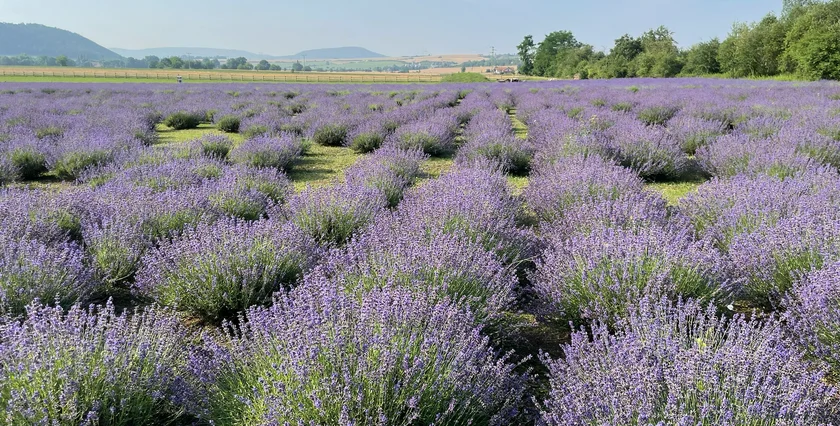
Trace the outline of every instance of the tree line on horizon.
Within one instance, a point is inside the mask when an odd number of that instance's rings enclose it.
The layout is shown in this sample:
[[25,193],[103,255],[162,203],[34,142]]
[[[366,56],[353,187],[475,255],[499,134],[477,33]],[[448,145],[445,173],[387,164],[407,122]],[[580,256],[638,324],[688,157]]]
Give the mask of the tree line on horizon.
[[637,37],[626,34],[617,39],[609,53],[597,51],[591,45],[579,42],[570,31],[557,31],[549,34],[538,45],[530,34],[517,47],[521,62],[519,72],[526,75],[560,78],[607,78],[692,76],[722,74],[731,77],[770,77],[785,74],[813,80],[823,79],[840,80],[840,0],[784,0],[782,13],[778,16],[772,13],[754,23],[735,23],[731,31],[723,41],[716,38],[696,44],[686,49],[680,49],[673,37],[674,33],[664,26],[650,30]]

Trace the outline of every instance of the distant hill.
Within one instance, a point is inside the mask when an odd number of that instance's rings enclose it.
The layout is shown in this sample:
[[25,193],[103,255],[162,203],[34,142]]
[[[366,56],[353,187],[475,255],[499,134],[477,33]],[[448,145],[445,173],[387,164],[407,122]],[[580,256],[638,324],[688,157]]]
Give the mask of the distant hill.
[[47,56],[54,57],[62,55],[75,59],[82,57],[93,60],[120,59],[120,55],[105,48],[78,34],[69,31],[37,24],[22,24],[0,23],[0,56],[14,56],[25,54],[32,56]]
[[203,57],[224,57],[229,58],[244,57],[250,60],[291,60],[300,59],[305,55],[307,60],[332,59],[346,59],[379,58],[385,56],[360,47],[344,47],[309,50],[301,52],[295,55],[279,56],[255,53],[243,50],[189,47],[164,47],[134,50],[118,48],[112,48],[111,50],[123,56],[138,59],[148,56],[167,57],[177,56],[182,57],[186,56]]
[[301,52],[296,55],[283,57],[282,59],[294,59],[303,57],[305,55],[307,60],[324,59],[350,59],[377,58],[386,57],[386,56],[361,47],[339,47],[337,48],[329,48],[309,50]]
[[266,54],[259,54],[242,50],[192,47],[164,47],[160,48],[137,49],[135,50],[129,49],[111,48],[111,50],[125,57],[132,57],[136,59],[141,59],[147,56],[168,57],[176,56],[179,57],[187,56],[202,57],[224,57],[229,58],[244,57],[250,60],[275,59],[280,57]]

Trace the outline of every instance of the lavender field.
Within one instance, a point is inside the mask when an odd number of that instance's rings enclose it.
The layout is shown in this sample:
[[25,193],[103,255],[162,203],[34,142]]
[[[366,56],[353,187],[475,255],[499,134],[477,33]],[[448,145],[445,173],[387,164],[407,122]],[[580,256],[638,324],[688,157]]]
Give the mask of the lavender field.
[[703,79],[590,81],[500,85],[302,85],[2,84],[0,94],[0,424],[7,425],[642,425],[840,425],[840,85]]

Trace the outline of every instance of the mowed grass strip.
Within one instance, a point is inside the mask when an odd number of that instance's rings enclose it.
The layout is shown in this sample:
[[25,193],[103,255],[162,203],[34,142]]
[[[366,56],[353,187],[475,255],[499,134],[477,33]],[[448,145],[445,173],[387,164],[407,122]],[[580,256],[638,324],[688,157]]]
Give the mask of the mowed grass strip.
[[[357,161],[361,156],[350,149],[342,147],[329,147],[313,144],[308,151],[292,168],[287,175],[294,185],[296,191],[300,191],[309,186],[316,187],[325,186],[343,178],[343,172]],[[201,124],[197,129],[175,130],[163,125],[158,125],[157,130],[159,137],[159,145],[163,146],[173,144],[190,142],[206,135],[224,135],[230,138],[237,144],[245,140],[243,136],[239,134],[223,133],[210,124]]]
[[697,189],[703,182],[697,181],[692,181],[688,182],[662,182],[650,183],[646,185],[647,188],[660,193],[668,201],[669,205],[675,206],[678,205],[680,200]]

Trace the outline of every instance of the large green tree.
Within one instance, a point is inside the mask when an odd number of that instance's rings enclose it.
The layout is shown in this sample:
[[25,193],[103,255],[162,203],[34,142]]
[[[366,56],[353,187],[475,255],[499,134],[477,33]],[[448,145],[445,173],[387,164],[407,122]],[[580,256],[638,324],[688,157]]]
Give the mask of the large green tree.
[[720,72],[720,64],[718,60],[718,55],[721,44],[717,37],[707,42],[701,42],[691,47],[685,54],[685,64],[681,73],[689,75],[716,74]]
[[673,37],[673,33],[663,25],[659,27],[648,31],[641,36],[640,40],[643,50],[633,61],[636,75],[642,77],[672,77],[680,73],[682,66],[679,50]]
[[519,73],[526,75],[531,75],[534,70],[534,53],[536,45],[535,44],[532,35],[526,35],[522,43],[517,46],[518,52],[518,56],[520,57],[521,65],[519,68]]
[[557,31],[551,33],[539,44],[534,57],[534,75],[543,76],[553,76],[556,70],[556,66],[555,60],[561,51],[569,49],[575,49],[581,46],[572,33],[568,31]]
[[764,76],[771,76],[779,73],[783,70],[781,58],[785,48],[784,44],[787,24],[773,15],[768,15],[756,24],[735,23],[729,35],[721,44],[718,57],[722,71],[733,77]]
[[840,79],[840,0],[836,0],[825,3],[815,4],[808,7],[791,23],[791,27],[785,38],[786,56],[791,60],[800,76],[811,79]]

